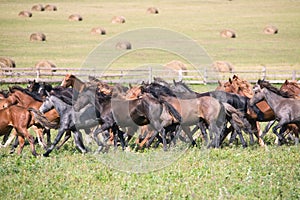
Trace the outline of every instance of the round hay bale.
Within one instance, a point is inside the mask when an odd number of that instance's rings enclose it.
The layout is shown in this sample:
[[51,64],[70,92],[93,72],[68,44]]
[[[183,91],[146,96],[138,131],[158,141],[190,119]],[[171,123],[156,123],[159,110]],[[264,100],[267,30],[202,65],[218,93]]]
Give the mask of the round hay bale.
[[157,8],[155,7],[150,7],[147,9],[147,13],[150,14],[159,14],[159,12]]
[[32,17],[32,13],[28,11],[22,11],[20,12],[19,12],[18,16],[23,17]]
[[6,57],[0,57],[0,62],[1,68],[15,68],[16,66],[15,61],[10,58]]
[[32,33],[30,36],[30,41],[46,41],[46,35],[43,33]]
[[44,8],[42,4],[36,4],[38,5],[33,5],[31,9],[33,11],[44,11]]
[[106,34],[106,30],[104,28],[100,27],[96,27],[91,29],[91,34],[96,34],[105,35]]
[[57,7],[55,5],[51,5],[49,4],[45,6],[44,10],[47,11],[57,11]]
[[[181,70],[187,70],[187,65],[182,62],[177,60],[174,60],[170,62],[166,64],[165,63],[165,67],[173,70],[179,72]],[[183,75],[187,75],[187,72],[184,72]]]
[[232,72],[234,68],[232,64],[230,62],[224,61],[216,61],[213,63],[213,67],[216,71],[221,72]]
[[116,49],[123,50],[128,50],[132,48],[132,46],[130,42],[126,41],[120,41],[122,42],[118,42],[116,45]]
[[278,28],[274,26],[270,25],[269,25],[265,27],[263,31],[265,34],[277,34],[278,32]]
[[74,14],[70,15],[68,19],[70,20],[68,21],[81,21],[84,19],[78,14]]
[[121,24],[126,22],[126,18],[123,16],[114,16],[111,21],[113,24]]
[[41,60],[43,61],[38,61],[40,62],[36,63],[35,68],[38,70],[40,70],[40,72],[55,72],[56,70],[55,71],[56,66],[55,64],[47,60]]
[[236,33],[232,30],[224,29],[226,30],[222,30],[220,33],[221,37],[226,38],[236,38]]

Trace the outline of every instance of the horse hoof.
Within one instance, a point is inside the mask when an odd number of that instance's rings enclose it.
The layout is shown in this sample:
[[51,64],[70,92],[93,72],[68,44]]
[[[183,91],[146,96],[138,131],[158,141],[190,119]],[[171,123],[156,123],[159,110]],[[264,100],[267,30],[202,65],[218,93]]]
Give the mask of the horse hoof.
[[42,155],[45,157],[49,157],[49,153],[47,152]]

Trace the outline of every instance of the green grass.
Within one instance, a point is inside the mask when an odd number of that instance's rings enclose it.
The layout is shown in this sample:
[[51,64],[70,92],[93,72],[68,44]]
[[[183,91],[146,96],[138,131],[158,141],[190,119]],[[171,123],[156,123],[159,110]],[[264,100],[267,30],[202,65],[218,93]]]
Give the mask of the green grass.
[[[139,174],[119,171],[108,167],[101,160],[105,155],[94,156],[90,154],[82,155],[76,151],[72,143],[68,143],[66,147],[58,152],[54,151],[50,158],[33,158],[26,147],[22,156],[10,155],[5,150],[1,149],[0,154],[1,165],[0,174],[1,179],[0,188],[2,199],[71,199],[158,199],[300,199],[299,146],[285,146],[281,147],[269,146],[265,149],[256,146],[245,149],[234,147],[217,150],[202,150],[198,148],[189,149],[174,163],[158,171],[147,172]],[[116,157],[114,162],[120,161],[120,157]],[[118,154],[126,154],[121,152]]]

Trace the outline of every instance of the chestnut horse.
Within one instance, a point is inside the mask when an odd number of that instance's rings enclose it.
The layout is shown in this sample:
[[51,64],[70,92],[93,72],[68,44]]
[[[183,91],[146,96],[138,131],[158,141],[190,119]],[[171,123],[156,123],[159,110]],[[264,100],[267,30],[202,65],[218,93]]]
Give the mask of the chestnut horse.
[[19,149],[18,154],[22,154],[21,153],[24,147],[25,142],[25,138],[29,141],[31,149],[32,154],[35,156],[39,155],[35,152],[34,137],[29,133],[27,129],[32,125],[34,124],[33,119],[29,111],[25,108],[15,105],[14,105],[7,108],[1,109],[0,112],[0,136],[9,132],[14,128],[16,131],[19,141]]
[[[15,88],[11,89],[11,92],[7,98],[2,101],[4,101],[3,103],[4,107],[8,107],[12,105],[18,105],[26,109],[31,108],[39,109],[42,104],[42,102],[41,98],[36,95],[32,95],[31,93],[27,91],[22,88]],[[43,128],[38,124],[34,124],[33,128],[39,138],[41,143],[44,148],[48,148],[43,138]],[[48,112],[44,115],[50,120],[48,121],[54,121],[58,122],[59,118],[59,116],[55,109],[53,109]]]

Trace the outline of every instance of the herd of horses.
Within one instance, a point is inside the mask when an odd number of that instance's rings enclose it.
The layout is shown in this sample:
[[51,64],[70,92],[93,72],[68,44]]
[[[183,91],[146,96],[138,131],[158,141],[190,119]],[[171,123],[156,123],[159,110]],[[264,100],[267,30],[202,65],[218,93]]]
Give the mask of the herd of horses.
[[[179,141],[187,144],[196,145],[196,134],[197,130],[202,145],[208,148],[220,148],[228,137],[230,145],[238,136],[243,148],[248,145],[244,137],[246,133],[249,137],[250,144],[254,143],[254,135],[260,145],[264,147],[263,137],[273,125],[272,131],[277,137],[279,146],[291,139],[294,144],[299,144],[300,110],[300,85],[296,82],[285,81],[279,89],[265,80],[258,80],[254,86],[235,75],[225,83],[220,82],[215,91],[200,93],[194,91],[181,81],[170,83],[156,77],[153,82],[127,87],[119,84],[110,85],[94,77],[89,77],[89,81],[84,82],[74,75],[67,74],[59,86],[53,86],[49,84],[30,81],[27,87],[14,86],[0,92],[0,136],[4,136],[1,147],[7,147],[14,141],[11,147],[11,153],[19,146],[18,152],[20,155],[25,144],[25,138],[29,142],[32,154],[37,157],[34,143],[38,142],[45,150],[44,156],[48,156],[55,148],[59,149],[73,134],[76,147],[80,152],[85,153],[89,151],[85,144],[81,131],[94,140],[97,147],[97,152],[107,152],[110,146],[114,146],[115,150],[120,145],[122,150],[126,149],[133,137],[137,134],[135,142],[138,148],[148,147],[158,147],[161,143],[165,152]],[[50,129],[57,129],[57,134],[52,143]],[[264,131],[260,129],[260,122],[269,122]],[[28,132],[29,127],[35,132],[36,138]],[[48,141],[43,140],[45,134]]]

